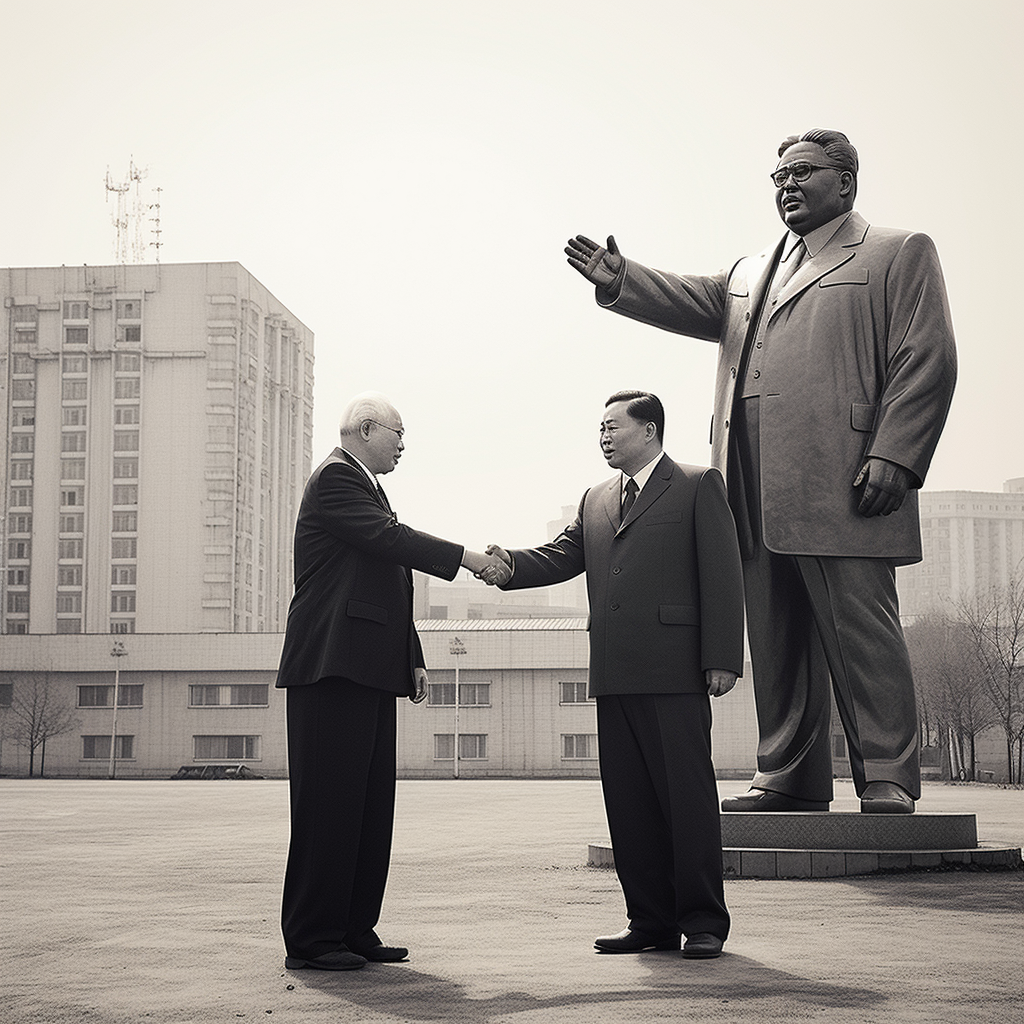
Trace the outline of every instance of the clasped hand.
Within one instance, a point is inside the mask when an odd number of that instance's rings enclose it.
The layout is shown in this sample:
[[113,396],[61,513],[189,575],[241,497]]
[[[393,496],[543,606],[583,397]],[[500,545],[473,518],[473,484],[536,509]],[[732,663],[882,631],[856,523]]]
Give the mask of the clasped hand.
[[512,577],[511,558],[503,549],[495,545],[490,545],[484,554],[466,551],[462,563],[477,578],[492,586],[502,586]]
[[858,507],[858,512],[865,517],[880,515],[886,516],[899,509],[911,484],[911,472],[899,465],[877,457],[867,459],[854,480],[852,485],[855,489],[863,484],[864,488]]

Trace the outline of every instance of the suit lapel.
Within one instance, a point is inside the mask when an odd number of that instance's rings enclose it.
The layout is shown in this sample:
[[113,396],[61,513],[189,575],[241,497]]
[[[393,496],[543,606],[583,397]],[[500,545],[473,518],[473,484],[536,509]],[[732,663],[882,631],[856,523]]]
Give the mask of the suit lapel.
[[662,494],[668,489],[674,466],[673,462],[663,453],[659,461],[647,482],[639,493],[633,506],[617,531],[617,535],[629,526],[645,513]]
[[832,271],[855,258],[857,248],[863,241],[867,231],[868,225],[858,213],[851,213],[850,217],[837,231],[821,251],[812,259],[806,259],[779,293],[777,304],[769,316],[769,320],[773,317],[789,302],[802,292]]
[[359,477],[363,482],[376,501],[386,513],[397,520],[382,493],[381,489],[368,477],[366,472],[353,456],[341,447],[337,447],[334,452],[339,461],[346,463],[358,471]]

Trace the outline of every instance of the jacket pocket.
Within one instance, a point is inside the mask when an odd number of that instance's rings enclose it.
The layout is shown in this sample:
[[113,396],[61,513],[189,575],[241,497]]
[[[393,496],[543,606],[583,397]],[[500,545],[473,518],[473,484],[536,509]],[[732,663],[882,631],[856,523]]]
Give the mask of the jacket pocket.
[[877,405],[869,404],[853,403],[851,406],[851,425],[854,430],[866,432],[870,432],[873,428],[877,409]]
[[346,611],[349,617],[368,619],[383,624],[388,623],[388,609],[368,603],[356,600],[349,600],[347,604]]
[[839,285],[867,285],[869,281],[868,267],[848,268],[843,266],[824,276],[819,281],[819,287],[824,288]]
[[659,619],[661,623],[666,624],[699,625],[699,611],[695,606],[677,605],[670,605],[664,604],[659,606]]
[[663,524],[679,523],[683,520],[681,511],[671,511],[673,512],[653,513],[648,512],[642,515],[637,521],[643,525],[648,526]]

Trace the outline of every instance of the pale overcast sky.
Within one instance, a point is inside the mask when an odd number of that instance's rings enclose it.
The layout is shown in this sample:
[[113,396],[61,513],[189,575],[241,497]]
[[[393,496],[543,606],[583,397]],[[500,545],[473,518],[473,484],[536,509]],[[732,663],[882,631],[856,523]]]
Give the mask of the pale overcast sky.
[[713,271],[765,246],[781,235],[768,176],[781,138],[817,125],[845,130],[861,154],[858,209],[871,222],[922,230],[935,239],[945,270],[961,359],[960,386],[926,488],[1000,490],[1006,478],[1024,476],[1021,326],[1014,314],[1024,148],[1020,126],[1022,7],[1018,0],[810,2],[632,0],[483,2],[479,0],[106,2],[5,3],[5,55],[0,67],[7,155],[0,165],[0,266],[115,263],[105,172],[123,178],[131,160],[148,171],[143,192],[162,187],[162,262],[239,261],[316,333],[315,464],[335,446],[337,418],[348,396],[368,388],[387,392],[405,417],[408,451],[386,487],[403,521],[468,545],[528,545],[545,540],[545,524],[608,472],[597,448],[597,425],[606,395],[624,386],[653,390],[667,405],[667,451],[678,460],[706,464],[716,348],[599,311],[589,285],[566,265],[561,249],[570,234],[615,235],[623,252],[655,266],[689,272]]

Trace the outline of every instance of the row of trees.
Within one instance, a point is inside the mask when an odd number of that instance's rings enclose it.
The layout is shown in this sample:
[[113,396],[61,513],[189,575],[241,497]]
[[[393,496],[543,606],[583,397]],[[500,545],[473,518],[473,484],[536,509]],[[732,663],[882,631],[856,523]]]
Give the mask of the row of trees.
[[905,630],[917,687],[922,745],[940,746],[952,777],[975,778],[976,740],[981,731],[998,726],[1004,735],[1008,781],[1021,784],[1024,765],[1024,572],[1018,571],[1007,585],[961,601],[948,610],[921,618]]

